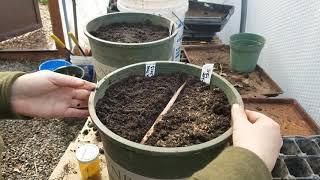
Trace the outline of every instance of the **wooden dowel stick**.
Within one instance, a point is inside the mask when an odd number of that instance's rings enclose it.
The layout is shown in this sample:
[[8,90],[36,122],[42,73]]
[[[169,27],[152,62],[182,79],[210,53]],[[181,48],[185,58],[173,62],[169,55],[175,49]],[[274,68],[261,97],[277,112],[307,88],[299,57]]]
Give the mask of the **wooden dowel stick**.
[[147,132],[141,141],[140,144],[145,144],[146,140],[147,141],[154,131],[154,126],[160,122],[165,114],[169,111],[179,95],[185,86],[186,84],[186,82],[184,82],[184,84],[178,89],[170,100],[166,107],[164,109],[161,113],[157,118],[156,120],[151,127]]

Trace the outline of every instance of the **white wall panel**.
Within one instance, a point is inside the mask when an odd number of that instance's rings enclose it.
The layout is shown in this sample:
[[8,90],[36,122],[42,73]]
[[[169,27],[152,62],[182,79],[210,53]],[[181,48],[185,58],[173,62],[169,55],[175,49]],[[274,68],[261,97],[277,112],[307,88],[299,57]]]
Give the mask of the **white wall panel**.
[[320,124],[320,0],[248,0],[248,5],[247,24],[246,31],[261,34],[267,39],[266,45],[262,52],[259,62],[279,85],[283,88],[287,96],[292,97],[297,99],[311,116]]

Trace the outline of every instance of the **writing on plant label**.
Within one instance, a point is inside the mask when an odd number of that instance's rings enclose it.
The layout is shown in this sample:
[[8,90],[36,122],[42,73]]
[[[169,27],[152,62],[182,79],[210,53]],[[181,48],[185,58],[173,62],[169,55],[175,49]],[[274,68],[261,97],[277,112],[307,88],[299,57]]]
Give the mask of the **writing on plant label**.
[[155,71],[156,65],[155,63],[146,63],[145,72],[145,77],[153,77],[155,75]]
[[200,79],[201,81],[207,83],[205,84],[210,84],[211,78],[213,72],[214,66],[214,64],[206,64],[204,65],[203,65]]

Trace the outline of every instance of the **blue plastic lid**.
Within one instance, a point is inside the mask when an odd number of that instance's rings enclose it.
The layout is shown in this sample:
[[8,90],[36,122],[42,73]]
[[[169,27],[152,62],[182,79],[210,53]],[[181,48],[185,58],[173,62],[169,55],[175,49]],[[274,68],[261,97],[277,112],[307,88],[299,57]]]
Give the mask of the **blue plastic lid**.
[[53,71],[63,66],[68,66],[72,65],[71,63],[63,59],[54,59],[46,61],[41,64],[40,63],[39,70],[48,70]]

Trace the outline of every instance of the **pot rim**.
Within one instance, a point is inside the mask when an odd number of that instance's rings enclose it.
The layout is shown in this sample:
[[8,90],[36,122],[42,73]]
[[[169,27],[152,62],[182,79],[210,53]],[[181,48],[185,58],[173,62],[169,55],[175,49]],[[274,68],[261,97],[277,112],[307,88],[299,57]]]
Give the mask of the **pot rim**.
[[[221,143],[232,135],[233,125],[225,132],[219,136],[211,140],[204,143],[189,146],[185,147],[176,147],[172,148],[164,147],[158,147],[147,145],[140,144],[126,139],[116,134],[110,130],[101,122],[97,116],[96,111],[94,107],[94,100],[96,91],[104,82],[107,78],[118,72],[128,68],[145,64],[147,62],[141,62],[143,63],[138,63],[126,66],[118,69],[109,74],[102,79],[98,82],[96,90],[90,94],[88,106],[90,116],[93,122],[97,127],[101,131],[114,141],[120,143],[127,148],[135,149],[146,152],[155,153],[165,153],[169,154],[182,153],[188,153],[197,152],[205,149],[209,149]],[[229,86],[232,90],[236,94],[239,105],[243,107],[243,103],[242,99],[240,95],[237,91],[232,85],[232,84],[217,74],[213,72],[213,74],[217,76]],[[158,64],[163,63],[171,63],[182,64],[195,67],[201,69],[201,67],[196,65],[178,62],[162,61],[153,61],[147,63],[154,63]]]
[[[105,15],[97,17],[93,19],[88,22],[84,29],[84,33],[90,40],[90,38],[102,43],[104,43],[121,46],[137,46],[152,45],[167,41],[168,40],[175,37],[177,35],[178,31],[177,25],[171,20],[168,18],[154,14],[147,13],[129,12],[117,12],[113,13],[109,13]],[[107,16],[113,16],[117,14],[144,14],[148,16],[157,16],[163,18],[167,20],[173,24],[174,28],[174,32],[169,36],[165,38],[154,41],[141,43],[124,43],[109,41],[98,38],[94,36],[90,33],[87,30],[88,24],[94,21],[99,18]]]
[[[261,42],[259,43],[265,44],[266,42],[266,38],[259,34],[252,33],[248,33],[244,32],[243,33],[239,33],[231,35],[229,39],[230,42],[241,40],[247,40]],[[251,36],[252,39],[248,38],[243,38],[246,36]],[[240,38],[238,37],[242,38],[244,39],[233,39],[236,38]]]
[[71,65],[62,66],[55,69],[53,72],[57,72],[55,71],[60,70],[66,68],[75,68],[81,71],[81,76],[80,77],[76,77],[81,79],[85,76],[85,72],[83,68],[79,66],[71,64]]

